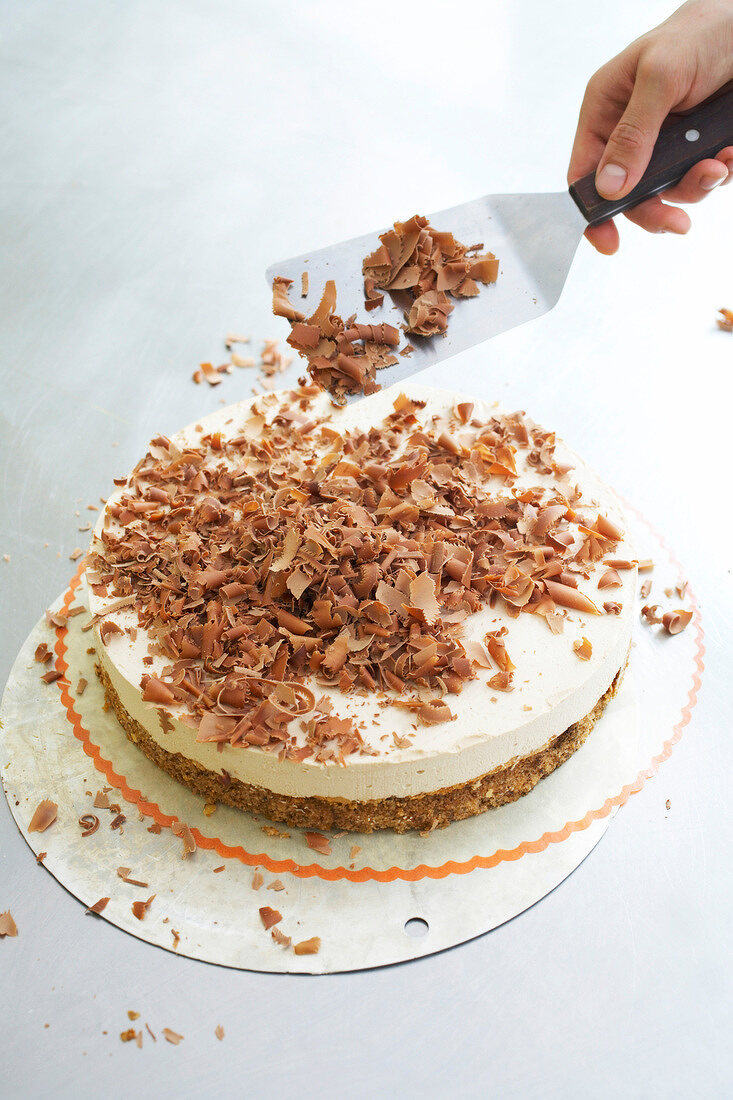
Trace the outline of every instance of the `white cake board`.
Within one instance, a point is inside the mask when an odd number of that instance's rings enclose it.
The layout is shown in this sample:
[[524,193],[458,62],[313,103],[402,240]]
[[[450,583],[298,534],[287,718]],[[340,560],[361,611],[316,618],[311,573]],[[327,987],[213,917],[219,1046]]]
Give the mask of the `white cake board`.
[[[665,598],[662,590],[684,578],[672,555],[644,524],[635,519],[631,531],[640,554],[655,559],[651,602],[695,608],[695,617],[685,633],[671,638],[639,623],[626,678],[583,747],[520,801],[424,836],[413,833],[348,834],[331,838],[332,855],[324,856],[308,847],[302,830],[283,826],[289,837],[267,835],[268,821],[222,806],[207,817],[203,801],[156,768],[125,736],[112,711],[103,711],[103,693],[94,673],[85,613],[70,619],[68,627],[52,631],[41,619],[24,644],[12,670],[2,702],[0,740],[3,785],[15,820],[34,853],[46,852],[42,865],[87,907],[105,895],[111,898],[101,918],[80,914],[80,920],[104,919],[148,942],[204,961],[260,971],[322,973],[369,968],[430,954],[487,932],[540,900],[575,869],[601,838],[617,808],[658,769],[689,720],[702,673],[702,626],[693,596]],[[299,956],[273,942],[257,911],[264,905],[283,913],[278,928],[295,942],[321,937],[319,954]],[[41,640],[55,647],[55,666],[66,674],[56,684],[44,685],[33,653]],[[27,827],[35,807],[44,798],[58,803],[58,819],[46,832],[28,834]],[[121,829],[111,830],[112,812],[93,809],[90,795],[105,786],[126,817]],[[189,859],[181,859],[182,841],[168,828],[175,819],[189,824],[199,847]],[[79,574],[53,608],[78,606]],[[83,840],[78,818],[92,812],[100,818],[100,828]],[[132,914],[132,902],[156,896],[142,922]],[[129,886],[116,875],[121,865],[150,887]],[[265,881],[256,892],[252,885],[256,867]],[[81,697],[76,690],[80,675],[89,681]],[[147,831],[156,822],[163,827],[159,835]],[[284,890],[266,888],[278,879]]]

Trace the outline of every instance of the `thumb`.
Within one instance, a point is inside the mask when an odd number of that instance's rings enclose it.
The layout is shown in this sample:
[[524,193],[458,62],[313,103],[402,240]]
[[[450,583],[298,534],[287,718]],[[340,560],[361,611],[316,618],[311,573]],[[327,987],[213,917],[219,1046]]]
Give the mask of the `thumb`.
[[596,172],[596,189],[604,198],[620,198],[629,193],[638,183],[647,167],[662,124],[674,104],[675,94],[670,83],[658,70],[654,72],[645,71],[639,66],[637,77],[627,108],[610,136]]

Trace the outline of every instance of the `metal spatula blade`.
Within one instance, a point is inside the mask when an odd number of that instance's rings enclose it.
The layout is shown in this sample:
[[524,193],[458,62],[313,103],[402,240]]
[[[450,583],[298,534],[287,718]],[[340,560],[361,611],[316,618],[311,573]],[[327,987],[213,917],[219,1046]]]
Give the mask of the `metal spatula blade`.
[[[428,216],[435,230],[452,232],[457,240],[468,246],[480,243],[500,259],[497,284],[482,286],[478,298],[452,300],[453,307],[446,335],[429,338],[404,335],[415,350],[392,367],[378,371],[378,380],[384,387],[549,311],[559,299],[577,247],[585,228],[602,222],[674,186],[696,163],[714,156],[733,141],[733,84],[682,116],[669,116],[661,131],[647,169],[638,185],[621,200],[605,200],[596,192],[593,172],[575,183],[568,192],[487,196]],[[334,279],[338,296],[337,313],[345,319],[355,313],[358,321],[398,325],[404,322],[403,312],[385,295],[384,305],[368,313],[364,309],[362,262],[378,245],[379,231],[272,265],[266,273],[269,285],[276,275],[292,279],[291,300],[297,304],[302,272],[308,271],[309,292],[299,306],[307,316],[315,312],[327,279]]]
[[[405,334],[400,346],[411,343],[415,350],[407,357],[398,356],[398,364],[378,371],[378,381],[385,387],[429,366],[547,312],[559,298],[579,242],[587,223],[568,192],[487,196],[428,216],[430,224],[441,231],[452,232],[457,240],[467,245],[480,243],[500,259],[497,283],[482,287],[477,299],[452,299],[453,308],[446,335],[427,338]],[[308,316],[317,308],[326,280],[334,279],[337,290],[337,312],[345,319],[355,312],[360,322],[404,324],[403,311],[394,306],[387,292],[383,305],[367,314],[364,307],[362,260],[378,247],[381,230],[272,265],[266,273],[269,284],[277,274],[293,280],[290,297],[294,305]],[[302,272],[308,272],[308,296],[299,298]]]

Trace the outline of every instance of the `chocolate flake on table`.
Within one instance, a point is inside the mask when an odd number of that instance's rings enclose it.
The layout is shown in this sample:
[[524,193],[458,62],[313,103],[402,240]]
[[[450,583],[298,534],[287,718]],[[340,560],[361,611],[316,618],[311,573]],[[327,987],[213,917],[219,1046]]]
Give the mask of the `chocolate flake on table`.
[[180,933],[176,930],[171,928],[171,932],[173,939],[173,950],[177,951],[181,938]]
[[184,1038],[184,1036],[177,1033],[168,1028],[163,1028],[162,1033],[166,1040],[173,1045],[178,1045]]
[[69,556],[70,561],[75,561],[79,559],[83,555],[84,551],[80,548],[76,547]]
[[92,913],[97,915],[101,914],[111,899],[108,897],[103,897],[85,910],[86,915]]
[[223,1025],[217,1025],[215,1028],[215,1035],[218,1040],[223,1040],[225,1036],[225,1031]]
[[181,858],[186,859],[196,851],[197,846],[194,838],[188,825],[176,820],[171,825],[171,829],[174,835],[181,838],[183,846]]
[[661,609],[659,605],[644,605],[641,610],[641,617],[647,625],[656,625],[662,623],[662,617],[659,613]]
[[307,940],[302,941],[294,945],[293,950],[296,955],[306,955],[317,954],[320,949],[321,941],[319,937],[313,937]]
[[52,652],[48,648],[47,643],[43,642],[36,647],[34,658],[36,662],[44,664],[49,662],[53,656]]
[[718,311],[721,316],[716,319],[717,324],[720,329],[726,331],[733,331],[733,311],[725,308],[723,308]]
[[132,1010],[128,1010],[127,1014],[129,1019],[133,1021],[140,1017],[140,1013],[136,1011]]
[[652,581],[649,577],[642,582],[639,591],[640,597],[643,599],[647,599],[650,594],[652,586]]
[[277,892],[282,891],[286,888],[279,878],[267,885],[267,890],[272,890]]
[[256,891],[260,889],[264,882],[264,878],[260,870],[257,867],[253,873],[251,885],[252,889]]
[[126,1042],[135,1041],[137,1037],[137,1033],[134,1028],[130,1028],[120,1033],[120,1038],[122,1042]]
[[324,855],[331,855],[332,853],[330,842],[328,838],[317,832],[306,831],[305,836],[306,842],[309,848],[315,850]]
[[309,288],[309,275],[307,271],[303,271],[301,277],[301,297],[307,297]]
[[652,559],[644,559],[638,561],[637,566],[639,572],[647,572],[653,570],[654,566],[654,563]]
[[416,215],[405,222],[395,222],[393,228],[380,235],[381,246],[363,260],[363,274],[365,278],[365,300],[372,300],[376,288],[390,292],[398,304],[404,307],[407,332],[429,337],[446,331],[450,314],[454,308],[449,299],[474,297],[479,294],[479,282],[485,285],[497,281],[499,262],[493,253],[475,254],[482,245],[468,247],[455,240],[453,234],[434,230],[426,217]]
[[361,847],[357,845],[353,845],[350,850],[349,859],[353,861],[357,855],[362,851]]
[[271,825],[264,825],[259,828],[264,834],[271,837],[275,837],[289,839],[291,834]]
[[205,816],[209,817],[214,814],[217,808],[217,804],[209,802],[205,804],[203,808],[203,812]]
[[99,818],[93,814],[84,814],[79,818],[78,823],[82,830],[81,836],[84,838],[91,836],[98,830],[100,822]]
[[339,432],[312,409],[313,386],[258,399],[238,434],[228,438],[216,431],[184,446],[158,435],[110,508],[91,565],[111,596],[128,604],[165,666],[141,678],[142,698],[194,727],[196,740],[259,749],[291,760],[342,763],[352,754],[375,755],[354,719],[333,714],[330,699],[313,691],[306,681],[347,694],[375,693],[379,702],[414,711],[416,721],[428,725],[453,719],[449,698],[491,661],[499,669],[490,686],[505,691],[513,687],[501,637],[482,647],[461,642],[462,622],[479,609],[498,602],[507,615],[538,614],[558,634],[569,612],[604,613],[576,587],[615,553],[623,532],[581,498],[570,482],[515,490],[518,454],[540,474],[556,473],[555,438],[518,414],[476,418],[466,402],[435,424],[423,426],[416,415],[425,403],[400,395],[381,425]]
[[282,914],[276,910],[266,906],[259,908],[259,914],[265,929],[268,930],[282,920]]
[[136,901],[132,903],[131,909],[133,914],[137,919],[142,921],[145,917],[150,906],[156,895],[152,895],[145,901]]
[[64,673],[60,670],[52,670],[42,675],[41,678],[44,682],[48,684],[53,683],[57,681],[63,677]]
[[58,806],[55,802],[49,800],[42,800],[35,809],[28,827],[28,832],[43,832],[57,820]]
[[225,865],[221,865],[213,869],[213,873],[220,873],[224,871],[225,869]]
[[127,884],[143,888],[148,888],[149,883],[133,879],[129,877],[131,868],[127,867],[119,867],[117,870],[117,875]]
[[111,808],[110,802],[106,791],[100,789],[96,794],[93,803],[94,808],[110,810]]
[[675,635],[683,631],[692,619],[692,611],[680,609],[666,612],[662,615],[662,624],[665,631],[671,635]]
[[40,852],[36,855],[36,862],[40,864],[44,861],[48,853],[44,851]]
[[0,938],[10,937],[11,938],[17,937],[19,931],[10,910],[0,913]]
[[145,1025],[146,1029],[150,1035],[154,1042],[158,1042],[155,1035],[151,1029],[148,1023],[146,1021]]
[[148,832],[152,834],[158,835],[162,832],[162,828],[160,824],[156,822],[152,823],[147,829]]
[[119,829],[123,825],[126,820],[126,816],[120,812],[113,819],[110,823],[110,828],[113,830]]
[[286,935],[276,926],[270,930],[271,938],[282,947],[290,947],[292,941],[290,937]]
[[88,685],[88,681],[84,677],[80,677],[77,685],[76,692],[77,696],[82,696]]
[[582,638],[573,642],[573,650],[579,658],[585,661],[590,660],[592,653],[592,646],[590,642],[586,637],[582,637]]

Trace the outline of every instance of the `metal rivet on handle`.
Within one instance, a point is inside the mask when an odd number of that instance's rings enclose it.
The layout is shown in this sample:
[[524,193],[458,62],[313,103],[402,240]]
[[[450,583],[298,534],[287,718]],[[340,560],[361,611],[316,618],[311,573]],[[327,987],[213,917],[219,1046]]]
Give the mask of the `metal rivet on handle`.
[[695,129],[690,129],[685,133],[685,137],[688,142],[696,142],[700,137],[700,132]]

